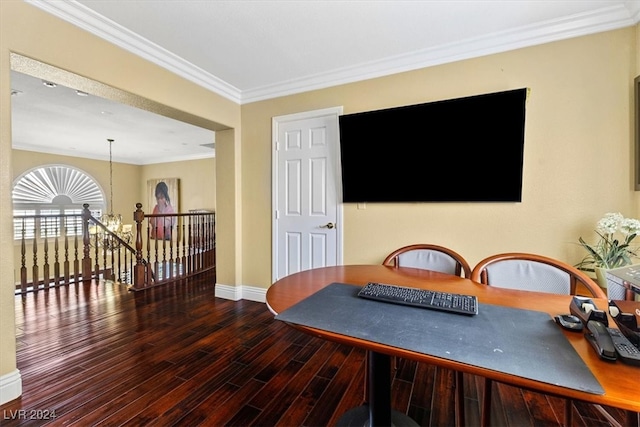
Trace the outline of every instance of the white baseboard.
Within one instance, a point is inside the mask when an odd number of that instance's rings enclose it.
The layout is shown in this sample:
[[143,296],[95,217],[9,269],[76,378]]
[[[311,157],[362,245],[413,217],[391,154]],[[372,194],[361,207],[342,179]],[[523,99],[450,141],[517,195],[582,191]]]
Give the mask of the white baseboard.
[[21,396],[22,392],[22,384],[21,375],[18,369],[13,371],[0,377],[0,405],[4,404]]
[[232,286],[216,283],[215,288],[215,296],[221,298],[236,301],[243,299],[252,301],[266,303],[266,289],[262,288],[247,286]]

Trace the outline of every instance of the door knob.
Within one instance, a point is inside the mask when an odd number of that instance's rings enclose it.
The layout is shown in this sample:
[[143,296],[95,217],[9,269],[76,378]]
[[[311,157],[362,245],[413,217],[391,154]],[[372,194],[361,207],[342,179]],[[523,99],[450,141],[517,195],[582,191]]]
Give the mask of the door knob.
[[321,226],[321,228],[325,228],[332,229],[336,226],[332,223],[330,222],[325,225]]

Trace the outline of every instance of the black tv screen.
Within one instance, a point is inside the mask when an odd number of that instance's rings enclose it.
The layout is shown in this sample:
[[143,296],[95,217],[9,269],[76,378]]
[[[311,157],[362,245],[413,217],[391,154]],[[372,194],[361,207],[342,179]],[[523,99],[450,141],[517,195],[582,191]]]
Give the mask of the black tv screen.
[[343,202],[520,202],[522,197],[522,182],[526,100],[527,88],[513,90],[340,116],[339,123]]

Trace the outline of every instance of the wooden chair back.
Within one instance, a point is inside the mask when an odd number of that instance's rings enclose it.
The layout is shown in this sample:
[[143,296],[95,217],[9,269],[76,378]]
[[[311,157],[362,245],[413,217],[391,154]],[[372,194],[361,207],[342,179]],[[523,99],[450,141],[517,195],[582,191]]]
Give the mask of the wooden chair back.
[[559,260],[536,254],[512,252],[494,255],[486,258],[478,263],[474,268],[471,274],[471,280],[492,286],[550,293],[575,295],[580,285],[591,293],[593,297],[606,299],[607,296],[597,283],[583,272],[574,267]]
[[463,277],[469,278],[471,274],[471,269],[467,261],[458,253],[448,248],[432,244],[412,244],[398,249],[390,253],[383,261],[383,265],[399,267],[408,267],[419,268],[460,276],[464,273]]

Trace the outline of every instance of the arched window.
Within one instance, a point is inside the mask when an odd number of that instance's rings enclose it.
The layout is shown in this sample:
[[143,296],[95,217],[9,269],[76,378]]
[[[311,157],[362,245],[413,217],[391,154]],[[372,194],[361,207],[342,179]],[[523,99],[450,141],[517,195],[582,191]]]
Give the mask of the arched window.
[[[67,229],[67,235],[82,234],[79,218],[69,218],[63,223],[64,219],[53,215],[68,214],[81,214],[84,203],[88,203],[93,216],[99,218],[106,207],[104,193],[95,180],[82,171],[71,166],[57,165],[50,165],[33,169],[20,176],[14,183],[12,195],[14,219],[14,239],[21,239],[23,230],[26,238],[32,238],[37,235],[50,237],[56,235],[60,229]],[[51,218],[34,219],[35,215],[52,215]]]

